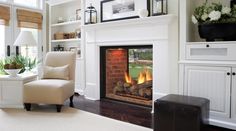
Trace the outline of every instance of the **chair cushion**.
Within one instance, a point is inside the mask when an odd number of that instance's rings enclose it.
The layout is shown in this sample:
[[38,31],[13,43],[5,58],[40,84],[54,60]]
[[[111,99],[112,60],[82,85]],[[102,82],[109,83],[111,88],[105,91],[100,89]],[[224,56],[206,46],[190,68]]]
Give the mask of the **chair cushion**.
[[69,78],[69,65],[64,65],[66,66],[54,67],[48,66],[44,66],[43,75],[43,79],[57,79],[68,80]]
[[54,104],[63,104],[66,99],[67,99],[74,94],[74,83],[75,82],[66,80],[50,79],[41,79],[43,80],[38,80],[24,84],[24,95],[23,99],[24,103],[35,103]]

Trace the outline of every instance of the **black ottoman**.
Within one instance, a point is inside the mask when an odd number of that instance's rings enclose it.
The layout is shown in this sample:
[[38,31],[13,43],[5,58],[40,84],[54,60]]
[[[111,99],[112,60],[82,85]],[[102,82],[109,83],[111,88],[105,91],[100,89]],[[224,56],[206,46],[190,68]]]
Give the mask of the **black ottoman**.
[[175,95],[171,94],[156,100],[154,103],[154,131],[203,131],[206,125],[208,125],[209,111],[209,100],[204,98],[194,97],[189,96]]

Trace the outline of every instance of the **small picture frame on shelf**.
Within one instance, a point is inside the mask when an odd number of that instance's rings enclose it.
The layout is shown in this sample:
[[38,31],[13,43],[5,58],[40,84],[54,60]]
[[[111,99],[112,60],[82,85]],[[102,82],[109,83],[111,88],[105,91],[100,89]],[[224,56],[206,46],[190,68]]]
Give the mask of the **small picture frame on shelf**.
[[120,20],[136,18],[140,17],[138,15],[139,10],[145,9],[149,11],[150,13],[150,0],[105,0],[101,1],[101,22],[115,21]]
[[81,49],[78,47],[71,47],[70,46],[69,51],[75,52],[78,58],[79,57],[81,56]]
[[76,20],[81,20],[81,9],[77,9],[76,12]]

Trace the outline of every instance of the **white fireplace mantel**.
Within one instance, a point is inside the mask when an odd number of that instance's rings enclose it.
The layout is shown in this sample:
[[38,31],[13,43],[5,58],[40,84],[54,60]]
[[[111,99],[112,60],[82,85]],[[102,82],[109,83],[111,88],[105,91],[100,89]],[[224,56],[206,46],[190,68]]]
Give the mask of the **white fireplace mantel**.
[[174,15],[169,14],[169,15],[133,19],[118,21],[109,22],[83,26],[82,29],[85,33],[86,41],[86,87],[84,93],[86,98],[94,100],[100,100],[100,46],[118,46],[147,45],[153,45],[153,98],[154,100],[164,95],[171,93],[171,82],[176,81],[178,79],[173,77],[174,72],[178,72],[177,68],[173,66],[172,61],[177,66],[178,55],[178,51],[173,51],[173,50],[178,50],[178,40],[174,39],[173,35],[177,35],[172,32],[177,32],[177,27],[173,28],[173,23],[177,21],[177,17]]
[[146,25],[146,24],[150,25],[154,24],[154,25],[158,24],[159,25],[165,25],[170,23],[173,22],[174,19],[176,19],[176,16],[172,14],[167,14],[169,15],[164,15],[152,17],[141,18],[131,19],[116,21],[100,23],[94,24],[84,25],[82,28],[86,30],[92,30],[96,29],[107,28],[119,26],[126,26],[133,25],[131,26],[138,25]]

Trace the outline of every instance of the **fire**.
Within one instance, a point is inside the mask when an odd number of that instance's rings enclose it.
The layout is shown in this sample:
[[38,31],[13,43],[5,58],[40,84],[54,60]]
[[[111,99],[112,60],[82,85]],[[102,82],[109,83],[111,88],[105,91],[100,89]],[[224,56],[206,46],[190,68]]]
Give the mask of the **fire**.
[[145,72],[140,72],[138,78],[138,82],[136,83],[141,84],[145,82]]
[[127,83],[131,84],[132,80],[131,76],[126,72],[125,73],[125,79],[126,83]]
[[146,80],[147,81],[153,80],[152,79],[152,75],[150,71],[146,69],[145,68]]
[[[137,84],[141,84],[147,81],[148,81],[152,80],[152,76],[151,72],[147,69],[145,69],[139,73],[137,81]],[[132,79],[130,75],[126,72],[125,73],[125,79],[126,83],[132,84],[130,83],[132,83]]]

